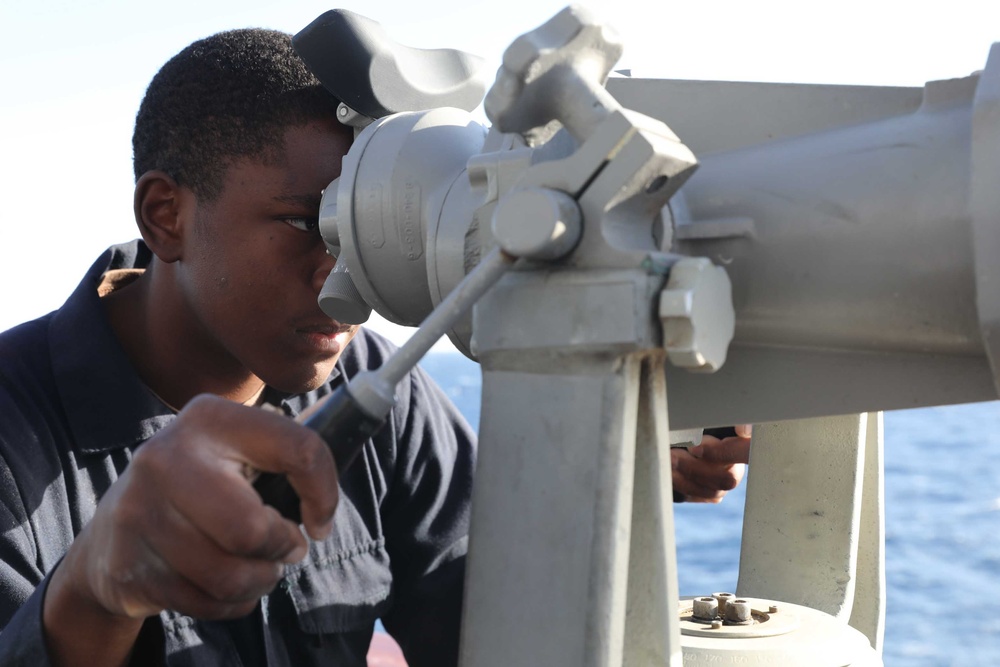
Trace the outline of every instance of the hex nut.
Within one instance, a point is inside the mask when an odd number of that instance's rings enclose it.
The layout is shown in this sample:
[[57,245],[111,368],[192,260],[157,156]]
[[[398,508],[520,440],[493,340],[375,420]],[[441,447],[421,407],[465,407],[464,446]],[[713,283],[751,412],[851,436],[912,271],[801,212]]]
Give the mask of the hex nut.
[[693,616],[697,619],[706,621],[710,621],[714,619],[718,616],[719,604],[717,600],[713,597],[704,597],[693,600]]
[[738,599],[728,601],[726,606],[725,619],[727,622],[740,624],[752,621],[752,610],[750,604],[747,600]]
[[725,618],[727,602],[733,598],[733,594],[726,592],[717,592],[712,594],[712,597],[718,602],[718,614],[721,618]]

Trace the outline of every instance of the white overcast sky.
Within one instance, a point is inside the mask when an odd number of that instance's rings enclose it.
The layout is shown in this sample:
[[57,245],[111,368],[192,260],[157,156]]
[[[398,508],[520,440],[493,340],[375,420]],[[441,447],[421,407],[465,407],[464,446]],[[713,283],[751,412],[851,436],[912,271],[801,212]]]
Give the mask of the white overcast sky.
[[[308,0],[279,3],[272,0],[174,0],[168,3],[97,0],[0,0],[0,330],[58,307],[96,256],[110,244],[134,238],[130,138],[134,116],[146,84],[162,63],[193,40],[223,29],[254,26],[297,32],[319,14],[338,5]],[[664,2],[655,0],[597,0],[585,4],[620,31],[627,48],[619,67],[632,69],[634,75],[671,78],[922,86],[925,81],[963,76],[984,67],[991,43],[1000,40],[1000,0],[955,0],[946,3],[851,0],[819,3],[770,0]],[[428,2],[376,1],[339,4],[381,22],[396,39],[416,47],[457,47],[488,57],[494,70],[503,49],[513,38],[545,21],[566,4],[556,0],[432,0]]]

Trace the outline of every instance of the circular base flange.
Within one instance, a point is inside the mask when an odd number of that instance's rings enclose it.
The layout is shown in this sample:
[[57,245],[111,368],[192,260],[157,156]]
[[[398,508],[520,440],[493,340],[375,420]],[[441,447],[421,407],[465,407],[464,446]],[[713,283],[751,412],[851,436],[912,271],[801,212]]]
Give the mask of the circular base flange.
[[758,667],[884,667],[879,654],[871,645],[867,637],[841,620],[823,612],[793,603],[740,596],[750,604],[754,625],[725,625],[716,618],[716,628],[709,622],[693,620],[693,597],[680,601],[679,609],[682,629],[681,647],[685,667],[715,667],[719,665],[752,664]]
[[732,624],[724,623],[720,626],[694,617],[692,599],[682,599],[679,604],[681,634],[690,636],[740,638],[780,636],[796,629],[800,626],[800,620],[797,614],[789,608],[783,609],[779,606],[779,611],[772,613],[768,612],[773,601],[750,598],[739,598],[747,600],[750,604],[753,623],[743,624]]

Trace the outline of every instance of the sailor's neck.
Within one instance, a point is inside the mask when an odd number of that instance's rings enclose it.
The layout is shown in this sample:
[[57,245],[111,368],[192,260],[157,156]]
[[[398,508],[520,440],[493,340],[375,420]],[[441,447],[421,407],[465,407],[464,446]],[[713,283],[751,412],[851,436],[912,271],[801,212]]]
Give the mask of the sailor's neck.
[[157,284],[155,271],[108,272],[98,290],[112,329],[142,381],[169,407],[178,411],[193,397],[202,393],[212,393],[240,403],[252,404],[260,402],[265,386],[262,380],[250,372],[207,334],[201,324],[189,314],[173,291]]

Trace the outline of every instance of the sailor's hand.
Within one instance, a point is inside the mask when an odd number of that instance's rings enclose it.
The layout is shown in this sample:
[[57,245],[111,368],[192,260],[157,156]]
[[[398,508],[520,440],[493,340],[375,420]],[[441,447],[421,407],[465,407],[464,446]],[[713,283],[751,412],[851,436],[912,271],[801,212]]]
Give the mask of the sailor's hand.
[[673,473],[672,479],[675,495],[689,502],[719,503],[728,491],[737,487],[745,474],[746,464],[749,460],[751,425],[740,425],[735,427],[737,436],[721,439],[705,434],[700,444],[689,449],[675,448],[671,450]]
[[282,578],[285,565],[301,560],[307,553],[307,541],[300,528],[263,503],[244,475],[247,467],[286,474],[300,498],[304,530],[315,540],[328,536],[337,499],[336,469],[328,448],[316,433],[282,416],[205,395],[191,401],[174,422],[141,446],[128,468],[100,502],[94,518],[82,532],[55,573],[46,601],[47,613],[54,595],[74,595],[111,615],[138,620],[168,608],[201,619],[231,618],[246,615]]

